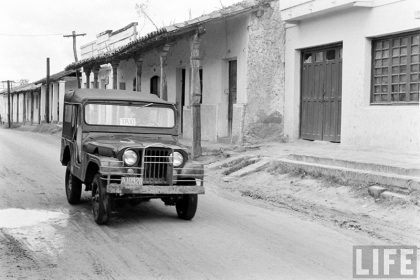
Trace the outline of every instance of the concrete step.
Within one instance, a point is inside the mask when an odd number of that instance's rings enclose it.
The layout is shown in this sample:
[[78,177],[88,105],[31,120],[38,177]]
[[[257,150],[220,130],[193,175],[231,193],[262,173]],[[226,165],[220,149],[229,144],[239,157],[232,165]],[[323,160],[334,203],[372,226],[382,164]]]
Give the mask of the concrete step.
[[207,168],[212,169],[219,169],[226,168],[239,164],[244,161],[246,161],[252,158],[252,156],[248,155],[238,155],[236,156],[235,156],[220,160],[213,163],[207,165]]
[[277,159],[274,161],[278,164],[284,165],[287,169],[294,170],[300,169],[312,175],[319,175],[330,176],[338,178],[341,180],[355,183],[368,184],[376,184],[393,187],[398,187],[400,191],[409,193],[413,191],[420,191],[420,176],[411,176],[392,173],[367,170],[338,166],[294,160],[284,158],[286,159]]
[[262,170],[266,168],[272,161],[272,160],[263,158],[265,159],[259,159],[254,163],[249,165],[230,174],[229,175],[229,176],[234,177],[242,177]]
[[324,157],[312,156],[296,154],[292,154],[288,156],[288,159],[310,163],[320,164],[325,165],[343,167],[353,169],[367,170],[376,172],[397,174],[399,175],[420,177],[420,168],[405,167],[393,165],[389,165],[373,163],[340,159]]

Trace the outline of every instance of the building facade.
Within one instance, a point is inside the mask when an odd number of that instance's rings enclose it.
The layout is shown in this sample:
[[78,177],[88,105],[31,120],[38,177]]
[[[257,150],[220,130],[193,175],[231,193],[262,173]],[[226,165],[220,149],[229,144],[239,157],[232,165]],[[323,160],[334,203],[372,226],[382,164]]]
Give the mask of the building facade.
[[[46,92],[46,78],[33,83],[28,84],[11,88],[10,95],[10,114],[11,122],[15,124],[39,124],[47,120],[47,113],[48,115],[48,120],[53,123],[61,123],[63,119],[64,96],[65,92],[72,89],[76,89],[78,85],[75,71],[63,71],[50,76],[49,85],[48,113],[46,110],[47,105]],[[8,121],[9,106],[8,103],[8,95],[7,91],[0,92],[0,113],[3,124]]]
[[[113,88],[138,91],[154,94],[177,104],[181,121],[180,134],[189,140],[192,136],[192,109],[194,84],[193,79],[192,52],[195,47],[200,54],[194,61],[199,63],[198,67],[201,113],[201,134],[203,140],[232,142],[236,143],[255,142],[268,138],[279,141],[283,139],[284,63],[284,26],[280,19],[279,1],[253,1],[240,3],[192,20],[167,27],[161,31],[139,39],[134,23],[116,32],[108,31],[100,33],[95,41],[81,47],[82,59],[80,63],[71,65],[66,69],[76,69],[83,66],[85,74],[82,83],[84,87]],[[116,41],[115,36],[126,45],[114,48],[112,43]],[[127,52],[127,44],[131,49]]]
[[286,23],[286,49],[284,126],[284,133],[291,140],[300,138],[304,139],[340,142],[346,145],[355,145],[367,148],[371,147],[410,152],[420,152],[419,66],[420,12],[420,0],[399,0],[353,1],[345,0],[329,1],[313,0],[311,1],[283,1],[281,9],[281,17]]

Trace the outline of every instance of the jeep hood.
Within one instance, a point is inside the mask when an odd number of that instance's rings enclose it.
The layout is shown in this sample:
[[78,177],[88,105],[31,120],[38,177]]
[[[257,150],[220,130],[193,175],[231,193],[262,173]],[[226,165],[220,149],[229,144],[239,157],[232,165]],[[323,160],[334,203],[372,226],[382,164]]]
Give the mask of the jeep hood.
[[102,156],[112,157],[116,157],[119,152],[124,149],[129,148],[144,148],[149,146],[160,147],[166,147],[174,149],[182,149],[177,143],[177,139],[174,137],[166,135],[133,135],[111,134],[90,134],[85,136],[83,140],[83,150],[88,153],[95,154]]

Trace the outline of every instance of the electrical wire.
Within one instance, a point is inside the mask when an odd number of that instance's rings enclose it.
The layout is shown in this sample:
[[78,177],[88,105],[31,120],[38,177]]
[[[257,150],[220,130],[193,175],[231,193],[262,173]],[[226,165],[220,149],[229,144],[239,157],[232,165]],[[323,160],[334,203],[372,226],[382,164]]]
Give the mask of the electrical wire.
[[16,34],[4,33],[0,33],[0,36],[17,37],[39,37],[56,36],[61,36],[64,34]]

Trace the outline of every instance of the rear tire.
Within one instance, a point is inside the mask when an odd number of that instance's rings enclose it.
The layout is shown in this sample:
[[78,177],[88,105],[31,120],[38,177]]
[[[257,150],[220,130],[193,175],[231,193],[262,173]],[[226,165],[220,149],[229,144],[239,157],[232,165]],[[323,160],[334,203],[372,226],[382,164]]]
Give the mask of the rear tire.
[[181,200],[180,198],[176,203],[176,210],[179,218],[182,219],[187,220],[191,220],[195,215],[197,208],[198,198],[197,194],[193,194],[191,195],[184,195]]
[[70,161],[67,165],[66,169],[65,180],[65,185],[66,195],[68,202],[72,205],[76,204],[80,202],[82,187],[82,182],[71,173],[71,165]]
[[99,225],[103,225],[107,223],[109,219],[111,211],[111,199],[109,195],[106,191],[106,185],[101,178],[101,176],[98,172],[94,177],[92,184],[92,209],[95,222]]

